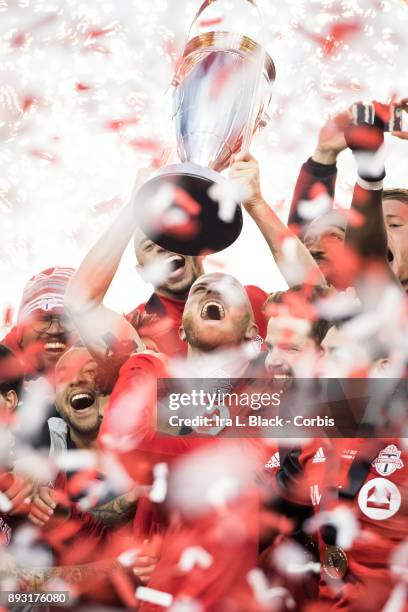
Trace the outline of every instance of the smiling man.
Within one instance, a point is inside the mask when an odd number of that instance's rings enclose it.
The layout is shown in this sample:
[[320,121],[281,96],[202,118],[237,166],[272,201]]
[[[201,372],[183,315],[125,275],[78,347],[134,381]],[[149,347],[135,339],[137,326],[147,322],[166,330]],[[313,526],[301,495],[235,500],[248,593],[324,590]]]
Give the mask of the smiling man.
[[58,362],[55,371],[56,394],[55,405],[61,418],[52,417],[48,421],[51,440],[51,452],[59,452],[68,448],[88,449],[96,447],[95,441],[99,430],[108,396],[104,394],[97,384],[97,364],[87,350],[81,347],[71,348]]
[[[50,456],[55,456],[68,450],[85,450],[96,451],[97,447],[96,441],[102,421],[104,410],[110,397],[103,387],[102,377],[98,371],[98,365],[86,349],[82,347],[74,347],[62,356],[55,367],[56,409],[60,416],[48,418],[48,424]],[[131,492],[120,496],[111,498],[91,510],[90,513],[107,527],[115,527],[130,520],[134,514],[136,495]],[[44,524],[50,517],[54,508],[50,487],[41,487],[32,507],[30,518],[35,524]],[[66,490],[70,475],[60,471],[54,485],[56,489]]]
[[35,377],[41,374],[52,376],[56,363],[63,353],[68,350],[76,338],[72,325],[65,312],[64,305],[64,296],[67,285],[74,273],[72,268],[55,267],[44,270],[32,277],[25,285],[19,310],[17,324],[2,341],[7,346],[24,362],[27,376]]
[[276,292],[270,295],[265,305],[265,311],[268,319],[267,338],[266,336],[267,355],[265,361],[265,367],[268,375],[274,378],[289,381],[296,377],[305,378],[314,377],[321,352],[321,344],[331,326],[329,322],[319,317],[315,305],[317,299],[324,296],[326,291],[315,287],[310,296],[307,290],[300,287],[295,287],[285,292]]

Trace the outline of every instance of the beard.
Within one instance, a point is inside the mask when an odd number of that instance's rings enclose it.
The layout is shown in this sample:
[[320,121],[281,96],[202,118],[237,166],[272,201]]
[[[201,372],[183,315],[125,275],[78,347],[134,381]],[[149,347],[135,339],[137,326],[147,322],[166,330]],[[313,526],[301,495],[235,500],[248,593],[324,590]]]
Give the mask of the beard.
[[97,414],[95,418],[92,422],[83,424],[75,422],[68,417],[65,418],[66,421],[69,427],[73,429],[77,434],[82,434],[87,435],[95,433],[98,433],[102,420],[102,415]]
[[190,279],[183,279],[173,284],[170,282],[169,284],[165,283],[158,288],[174,295],[181,298],[187,297],[189,291],[192,285],[198,277],[193,275]]
[[186,336],[187,341],[190,347],[197,349],[203,352],[209,352],[235,346],[240,346],[245,340],[245,336],[247,325],[246,321],[234,327],[230,323],[227,329],[222,330],[212,329],[203,329],[199,321],[197,325],[195,322],[195,317],[185,316],[182,323]]

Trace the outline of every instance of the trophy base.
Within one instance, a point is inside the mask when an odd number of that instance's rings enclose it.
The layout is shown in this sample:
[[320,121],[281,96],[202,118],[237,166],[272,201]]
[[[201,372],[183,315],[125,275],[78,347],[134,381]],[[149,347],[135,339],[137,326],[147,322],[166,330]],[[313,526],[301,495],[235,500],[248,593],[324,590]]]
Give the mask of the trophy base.
[[141,229],[149,238],[164,249],[184,255],[197,255],[220,251],[231,245],[238,237],[242,229],[242,213],[239,203],[232,203],[232,210],[222,215],[224,219],[220,218],[218,202],[212,199],[207,191],[214,185],[225,185],[226,179],[218,173],[207,168],[188,162],[168,166],[161,169],[139,189],[134,198],[134,202]]

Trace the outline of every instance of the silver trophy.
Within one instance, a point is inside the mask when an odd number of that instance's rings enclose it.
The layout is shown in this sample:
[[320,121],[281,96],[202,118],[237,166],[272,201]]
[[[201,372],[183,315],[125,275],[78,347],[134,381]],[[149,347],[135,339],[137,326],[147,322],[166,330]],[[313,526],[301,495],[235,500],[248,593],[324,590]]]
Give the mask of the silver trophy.
[[[210,31],[190,38],[179,61],[173,81],[174,116],[176,127],[177,151],[181,162],[163,167],[136,192],[135,199],[142,230],[156,243],[168,250],[185,255],[196,255],[223,250],[236,240],[242,230],[242,215],[239,201],[235,197],[228,193],[227,179],[219,173],[229,166],[231,155],[242,150],[248,150],[254,131],[266,124],[266,112],[271,96],[271,86],[275,78],[275,66],[270,56],[265,52],[264,47],[245,35],[227,31]],[[217,0],[205,0],[195,16],[191,28],[203,11]],[[231,201],[229,213],[222,211],[223,198]]]

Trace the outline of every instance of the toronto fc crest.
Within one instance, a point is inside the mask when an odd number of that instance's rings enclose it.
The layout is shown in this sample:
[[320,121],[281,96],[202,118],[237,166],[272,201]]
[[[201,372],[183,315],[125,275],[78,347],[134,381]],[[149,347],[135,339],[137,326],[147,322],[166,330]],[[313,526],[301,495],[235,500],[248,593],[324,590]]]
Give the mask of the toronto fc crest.
[[402,460],[400,458],[401,453],[396,446],[392,444],[388,446],[380,452],[372,464],[375,468],[378,473],[383,476],[388,476],[395,472],[397,469],[401,469],[404,465]]

